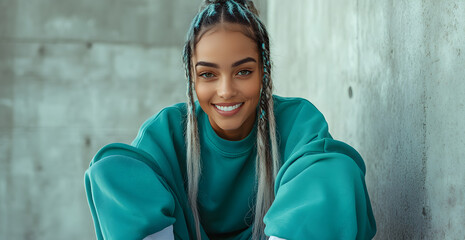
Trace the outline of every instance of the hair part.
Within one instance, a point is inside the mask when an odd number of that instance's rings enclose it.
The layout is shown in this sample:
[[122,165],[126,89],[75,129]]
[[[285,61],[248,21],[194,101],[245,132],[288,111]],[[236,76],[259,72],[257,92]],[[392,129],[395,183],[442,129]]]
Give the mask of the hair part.
[[195,46],[203,34],[218,24],[226,23],[236,23],[244,26],[243,33],[257,43],[257,49],[261,56],[260,63],[263,69],[262,86],[259,103],[257,107],[257,136],[256,147],[257,151],[256,164],[256,189],[257,193],[255,201],[252,239],[265,239],[263,218],[274,200],[274,185],[277,173],[281,165],[279,155],[272,95],[273,89],[271,74],[271,68],[269,38],[267,30],[258,17],[258,12],[251,0],[206,0],[193,20],[189,29],[183,53],[183,59],[188,83],[186,94],[188,98],[187,107],[186,141],[187,149],[187,179],[189,204],[194,217],[197,239],[201,240],[200,225],[200,220],[197,203],[202,166],[201,161],[200,143],[194,98],[195,84],[193,76],[192,58]]

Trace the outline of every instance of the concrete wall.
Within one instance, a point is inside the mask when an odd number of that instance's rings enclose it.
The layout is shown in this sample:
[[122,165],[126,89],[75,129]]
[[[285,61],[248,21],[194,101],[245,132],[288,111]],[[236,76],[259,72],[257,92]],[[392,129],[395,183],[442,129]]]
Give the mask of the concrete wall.
[[[465,154],[465,67],[465,1],[386,1],[295,0],[291,1],[263,0],[257,2],[267,20],[272,39],[277,94],[307,97],[326,115],[333,136],[347,142],[359,150],[367,163],[367,183],[379,229],[377,239],[464,239],[465,211],[464,202],[465,162],[461,159]],[[107,142],[131,142],[143,121],[163,107],[184,100],[185,82],[180,56],[186,28],[201,1],[170,0],[114,1],[0,0],[0,239],[94,239],[94,232],[83,188],[83,173],[94,153]]]
[[[0,239],[70,239],[96,239],[91,218],[84,191],[83,174],[95,152],[104,145],[111,142],[131,142],[143,121],[164,107],[185,100],[185,78],[181,58],[182,48],[189,23],[197,11],[201,1],[171,0],[141,0],[136,1],[120,0],[102,1],[86,0],[75,1],[45,0],[30,1],[22,0],[0,0]],[[262,12],[266,14],[266,4],[261,0],[258,5]]]
[[268,27],[272,37],[275,72],[274,77],[277,93],[283,95],[304,97],[312,101],[326,116],[333,136],[354,146],[364,157],[367,167],[366,180],[379,230],[376,239],[465,239],[465,162],[463,158],[465,152],[465,2],[454,0],[401,0],[397,1],[341,0],[295,0],[291,2],[276,0],[269,0],[268,5]]

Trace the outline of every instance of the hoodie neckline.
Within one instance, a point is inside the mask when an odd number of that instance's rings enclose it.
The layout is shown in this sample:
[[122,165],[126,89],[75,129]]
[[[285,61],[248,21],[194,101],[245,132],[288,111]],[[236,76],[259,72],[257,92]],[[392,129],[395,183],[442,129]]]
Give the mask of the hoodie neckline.
[[229,157],[237,157],[242,156],[250,152],[250,151],[255,144],[256,138],[256,119],[253,127],[250,132],[243,140],[233,141],[222,138],[215,132],[211,125],[207,114],[203,110],[199,111],[199,116],[198,121],[203,127],[199,129],[201,131],[201,135],[213,146],[223,155]]

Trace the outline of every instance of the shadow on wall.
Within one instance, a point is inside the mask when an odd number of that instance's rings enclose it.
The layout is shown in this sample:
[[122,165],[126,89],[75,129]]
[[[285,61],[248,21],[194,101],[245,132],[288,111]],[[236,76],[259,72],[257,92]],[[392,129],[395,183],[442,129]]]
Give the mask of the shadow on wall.
[[364,0],[333,2],[297,0],[290,4],[275,0],[270,0],[269,5],[269,27],[273,42],[276,68],[274,79],[283,95],[306,97],[316,104],[328,120],[333,136],[354,145],[364,158],[367,166],[366,180],[378,226],[377,239],[465,239],[465,190],[457,190],[463,189],[465,162],[461,161],[465,153],[464,128],[465,110],[465,62],[464,57],[465,47],[465,3],[461,1],[372,1]]
[[[449,136],[442,138],[445,132],[465,131],[454,126],[465,119],[463,104],[465,99],[464,90],[465,62],[460,49],[464,49],[465,33],[457,30],[465,23],[457,21],[464,18],[465,4],[427,1],[420,4],[409,2],[387,2],[389,3],[359,1],[358,10],[359,58],[364,60],[359,64],[358,76],[363,86],[359,125],[363,124],[359,141],[363,141],[365,157],[368,161],[368,181],[370,185],[375,214],[379,228],[377,239],[463,239],[465,235],[462,227],[465,222],[465,207],[453,209],[449,199],[464,198],[464,193],[450,192],[449,184],[453,187],[464,180],[452,169],[465,169],[463,164],[449,164],[450,160],[463,154],[463,135],[459,139]],[[449,172],[450,181],[445,181],[440,177],[445,171]],[[445,142],[451,143],[446,148]]]

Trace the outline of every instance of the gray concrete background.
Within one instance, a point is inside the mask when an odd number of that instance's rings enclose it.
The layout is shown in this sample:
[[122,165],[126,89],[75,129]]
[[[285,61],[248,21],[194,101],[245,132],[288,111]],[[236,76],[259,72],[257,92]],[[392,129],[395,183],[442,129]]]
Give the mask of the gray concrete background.
[[[23,0],[0,0],[0,239],[50,240],[57,239],[79,240],[96,238],[84,190],[83,175],[92,157],[103,145],[113,142],[131,142],[143,122],[164,107],[176,103],[185,101],[185,80],[181,57],[183,45],[188,26],[199,8],[201,1],[173,0],[82,0],[78,1],[44,0],[29,1]],[[257,5],[266,18],[266,2],[260,0]]]
[[[465,198],[465,162],[461,160],[465,154],[465,58],[465,1],[440,0],[408,1],[326,0],[296,0],[290,1],[262,0],[257,2],[271,34],[276,93],[287,96],[300,96],[311,100],[326,116],[333,136],[347,142],[359,150],[367,164],[367,183],[379,229],[376,239],[465,239]],[[163,107],[184,100],[185,82],[181,59],[181,50],[187,28],[201,1],[171,0],[60,1],[56,0],[0,0],[0,239],[95,239],[90,214],[84,194],[83,174],[95,152],[107,142],[131,142],[143,121]]]
[[272,37],[275,72],[274,78],[277,92],[282,95],[305,97],[312,101],[326,116],[333,136],[354,146],[364,157],[367,167],[367,183],[378,227],[377,239],[465,239],[465,162],[463,158],[465,152],[465,1],[427,0],[372,1],[366,0],[339,1],[335,0],[294,0],[291,5],[288,1],[270,0],[268,6],[269,21],[268,26]]

